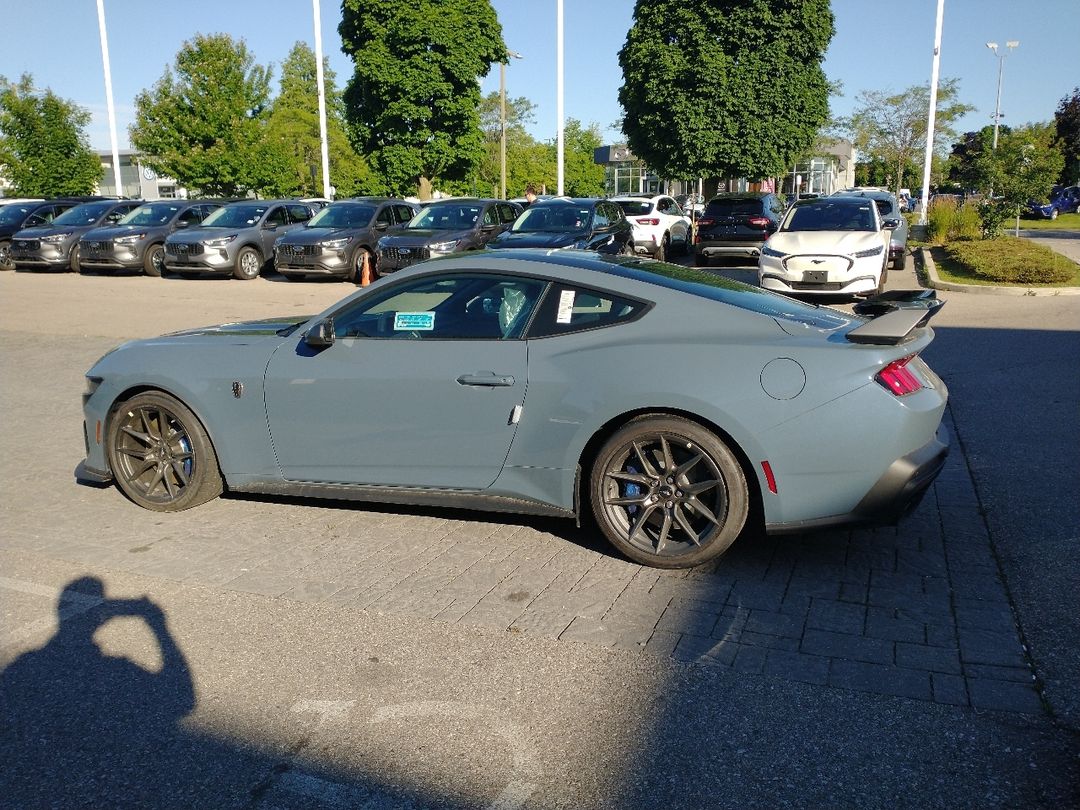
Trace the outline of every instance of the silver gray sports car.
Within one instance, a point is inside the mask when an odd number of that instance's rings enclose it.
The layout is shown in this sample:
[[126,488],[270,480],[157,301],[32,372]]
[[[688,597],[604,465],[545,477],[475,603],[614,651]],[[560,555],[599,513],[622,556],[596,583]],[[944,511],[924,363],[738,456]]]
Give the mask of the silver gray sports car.
[[863,316],[811,305],[702,271],[643,259],[574,250],[467,253],[425,262],[374,283],[314,317],[227,324],[126,343],[105,355],[88,371],[84,407],[87,454],[78,476],[100,482],[114,480],[131,500],[148,509],[173,512],[204,503],[224,490],[461,507],[581,518],[590,511],[605,536],[626,556],[653,567],[691,567],[722,554],[746,527],[785,533],[839,523],[894,521],[917,502],[941,469],[948,447],[939,427],[948,391],[918,355],[934,337],[926,323],[941,304],[929,294],[892,294],[858,304]]

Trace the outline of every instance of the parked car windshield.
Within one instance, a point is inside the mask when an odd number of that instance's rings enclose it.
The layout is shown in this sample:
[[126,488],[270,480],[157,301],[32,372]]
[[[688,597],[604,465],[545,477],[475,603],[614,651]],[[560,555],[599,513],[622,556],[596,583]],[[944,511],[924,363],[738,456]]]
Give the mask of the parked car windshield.
[[792,231],[876,231],[876,224],[870,201],[865,202],[841,201],[824,198],[828,200],[810,205],[796,204],[789,212],[780,229],[785,232]]
[[136,225],[165,225],[181,210],[181,206],[174,203],[150,203],[134,209],[121,219],[118,224],[125,225],[129,224]]
[[651,213],[653,205],[651,201],[647,200],[614,200],[627,216],[641,215]]
[[409,229],[458,230],[468,230],[473,228],[478,220],[483,210],[483,205],[442,204],[440,205],[430,205],[422,210],[405,226]]
[[0,224],[5,225],[17,224],[23,220],[31,211],[33,206],[24,206],[16,204],[7,204],[0,208]]
[[512,232],[574,232],[587,229],[591,221],[592,211],[590,207],[570,204],[558,204],[554,205],[532,205],[513,223]]
[[52,225],[90,225],[95,223],[113,206],[113,202],[95,202],[78,205],[61,214],[53,220]]
[[241,204],[239,205],[229,205],[218,209],[210,215],[201,223],[201,227],[249,227],[257,224],[261,219],[268,209],[268,205]]
[[304,225],[309,228],[360,228],[365,227],[369,224],[377,209],[369,205],[340,204],[340,203],[323,208]]

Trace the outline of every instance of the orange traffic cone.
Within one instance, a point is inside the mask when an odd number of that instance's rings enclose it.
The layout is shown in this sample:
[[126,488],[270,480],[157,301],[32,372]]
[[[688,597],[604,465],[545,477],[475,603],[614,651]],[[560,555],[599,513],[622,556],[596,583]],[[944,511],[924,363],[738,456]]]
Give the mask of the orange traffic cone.
[[360,286],[364,287],[372,283],[373,280],[372,275],[371,263],[372,258],[370,253],[364,250],[360,276]]

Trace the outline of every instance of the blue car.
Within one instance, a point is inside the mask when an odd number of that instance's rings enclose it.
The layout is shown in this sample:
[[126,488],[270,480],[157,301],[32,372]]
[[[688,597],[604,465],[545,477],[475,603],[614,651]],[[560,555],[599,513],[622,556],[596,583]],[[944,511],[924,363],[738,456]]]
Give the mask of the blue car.
[[603,534],[622,554],[644,565],[673,569],[696,565],[720,556],[744,530],[780,533],[854,522],[892,522],[916,504],[943,466],[949,444],[940,428],[948,390],[919,356],[934,337],[926,322],[941,304],[930,295],[887,294],[856,305],[857,315],[812,305],[688,267],[580,250],[521,249],[464,253],[423,262],[376,282],[317,315],[202,328],[124,344],[105,355],[87,372],[83,406],[87,456],[78,473],[86,481],[114,481],[132,502],[153,511],[178,511],[207,502],[227,490],[551,515],[574,519],[589,509]]
[[1047,218],[1053,220],[1060,214],[1080,211],[1080,186],[1070,186],[1056,189],[1051,193],[1049,202],[1044,204],[1033,201],[1029,203],[1029,212],[1032,216]]

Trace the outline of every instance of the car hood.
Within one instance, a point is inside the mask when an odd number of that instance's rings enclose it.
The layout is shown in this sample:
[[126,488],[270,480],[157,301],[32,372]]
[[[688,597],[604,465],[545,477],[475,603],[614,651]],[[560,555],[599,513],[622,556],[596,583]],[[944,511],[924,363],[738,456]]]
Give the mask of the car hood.
[[500,234],[491,244],[492,248],[559,248],[568,247],[583,239],[588,235],[584,232],[574,232],[570,233],[562,232],[507,232]]
[[159,230],[165,227],[160,225],[150,225],[146,226],[130,225],[117,225],[94,228],[84,234],[84,238],[91,240],[99,240],[106,241],[134,233],[148,233]]
[[224,237],[233,234],[240,234],[246,228],[211,227],[213,228],[191,228],[175,233],[170,236],[168,241],[172,242],[195,243]]
[[278,244],[297,244],[301,245],[314,244],[330,240],[355,236],[362,233],[367,229],[355,228],[304,227],[290,231],[279,240]]
[[68,235],[85,232],[92,229],[92,226],[36,226],[19,231],[15,234],[15,238],[20,238],[39,239],[46,236],[57,235]]
[[472,229],[454,231],[429,229],[408,229],[408,230],[384,237],[384,244],[396,247],[421,247],[431,244],[464,239],[470,237],[473,233]]
[[184,338],[200,336],[233,337],[281,337],[278,332],[303,323],[311,319],[313,315],[302,316],[295,315],[289,316],[223,324],[178,331],[164,335],[154,340],[165,340],[173,338]]
[[775,251],[791,254],[813,253],[818,254],[845,255],[877,246],[885,243],[881,232],[859,231],[792,231],[775,233],[767,240],[767,245]]

